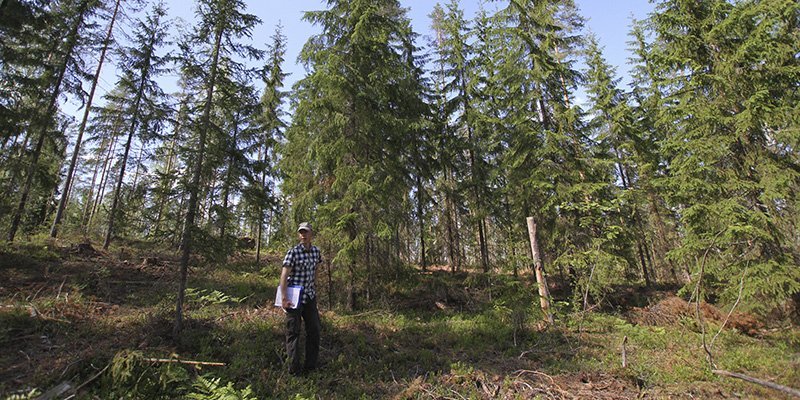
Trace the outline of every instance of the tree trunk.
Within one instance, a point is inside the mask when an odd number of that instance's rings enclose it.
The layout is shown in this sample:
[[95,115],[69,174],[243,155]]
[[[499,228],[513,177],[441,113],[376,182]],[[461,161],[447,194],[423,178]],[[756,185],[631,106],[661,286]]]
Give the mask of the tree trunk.
[[159,201],[157,215],[153,232],[157,236],[161,229],[161,224],[168,194],[171,187],[172,183],[169,177],[172,172],[175,144],[179,129],[176,127],[175,137],[171,142],[169,151],[167,157],[167,164],[164,173],[165,179],[162,183],[162,192]]
[[88,1],[82,1],[80,6],[77,18],[66,40],[66,53],[57,73],[57,76],[44,113],[37,118],[35,126],[39,132],[38,138],[32,155],[25,182],[21,191],[20,200],[14,214],[8,234],[7,238],[8,242],[13,242],[21,221],[30,193],[34,175],[35,175],[48,129],[51,125],[51,121],[50,116],[56,115],[56,104],[60,93],[60,89],[68,67],[68,62],[74,50],[77,43],[79,30],[82,24],[86,13],[88,9]]
[[[139,183],[139,180],[141,176],[141,172],[145,150],[145,144],[143,140],[140,144],[139,152],[136,158],[136,167],[133,178],[131,186],[132,189],[130,193],[132,194],[136,193],[136,189]],[[130,196],[128,200],[131,200]]]
[[111,172],[113,156],[116,149],[117,142],[118,137],[116,135],[116,126],[115,128],[115,132],[111,133],[114,135],[110,140],[109,146],[104,161],[102,170],[100,183],[97,195],[94,201],[92,209],[87,223],[87,227],[92,224],[94,218],[97,213],[100,206],[103,203],[106,192],[108,181],[111,176]]
[[111,208],[109,214],[109,218],[105,240],[102,249],[107,250],[110,244],[113,233],[114,223],[116,215],[120,194],[133,137],[135,133],[139,118],[139,109],[143,95],[145,82],[147,78],[147,74],[143,73],[138,87],[133,109],[131,113],[131,121],[128,133],[128,137],[125,146],[121,160],[121,164],[115,187],[114,195]]
[[418,173],[416,178],[417,190],[417,213],[419,221],[419,226],[420,244],[421,248],[420,253],[420,263],[422,271],[426,271],[427,267],[425,236],[424,209],[423,211],[424,204],[423,201],[423,190],[421,180],[421,178]]
[[[456,229],[454,229],[455,222],[453,217],[454,211],[453,201],[449,192],[449,186],[445,194],[445,205],[447,237],[448,254],[451,273],[455,273],[458,268],[456,249]],[[446,178],[446,186],[449,179]],[[449,176],[449,172],[445,173]]]
[[536,237],[537,233],[537,226],[533,217],[527,217],[527,223],[531,248],[531,254],[533,255],[533,259],[538,287],[538,291],[540,299],[540,305],[546,316],[547,321],[551,324],[554,324],[554,319],[550,309],[550,297],[539,251],[538,242]]
[[50,233],[51,238],[57,237],[58,231],[58,226],[61,220],[68,201],[75,170],[80,151],[83,133],[84,134],[89,114],[104,62],[107,51],[111,41],[111,37],[118,13],[121,0],[116,0],[115,6],[109,26],[106,34],[95,74],[93,78],[87,102],[84,106],[85,108],[80,127],[77,134],[76,141],[71,160],[65,179],[64,186]]
[[222,217],[220,220],[220,238],[224,240],[229,219],[229,200],[233,177],[233,172],[235,160],[234,159],[234,153],[236,150],[236,144],[238,136],[238,125],[236,122],[238,119],[238,114],[233,117],[234,122],[233,135],[230,147],[229,146],[228,162],[228,166],[223,183],[223,191],[222,208],[223,212]]
[[183,319],[182,311],[188,275],[188,265],[191,252],[192,236],[192,231],[195,227],[195,223],[202,171],[206,137],[209,129],[214,90],[220,53],[220,50],[224,29],[218,26],[215,33],[215,39],[205,102],[200,127],[198,143],[198,153],[189,190],[189,197],[183,235],[181,242],[181,251],[179,285],[176,306],[176,319],[173,334],[176,339],[182,329]]
[[[256,263],[259,263],[260,259],[263,235],[264,215],[264,211],[263,202],[259,202],[258,207],[257,233],[256,238]],[[266,166],[268,149],[267,149],[265,144],[263,148],[259,146],[259,160],[261,160],[264,166]],[[261,174],[261,189],[266,190],[266,168]]]

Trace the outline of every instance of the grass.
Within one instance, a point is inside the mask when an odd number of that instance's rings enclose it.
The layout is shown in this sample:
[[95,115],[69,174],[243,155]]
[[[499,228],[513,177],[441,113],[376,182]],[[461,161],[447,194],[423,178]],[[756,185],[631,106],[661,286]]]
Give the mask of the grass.
[[[209,398],[226,393],[237,398],[340,399],[377,398],[568,398],[576,397],[659,398],[688,394],[712,399],[735,395],[778,398],[777,392],[712,374],[704,355],[699,325],[692,318],[664,325],[636,325],[622,311],[573,314],[559,309],[554,327],[541,323],[530,278],[470,273],[396,274],[400,278],[378,283],[372,301],[358,311],[346,312],[339,308],[328,309],[327,285],[318,282],[323,326],[320,370],[304,377],[289,376],[283,363],[283,313],[271,306],[279,274],[278,255],[257,266],[247,255],[221,265],[199,265],[190,272],[185,328],[177,341],[172,336],[176,263],[165,253],[156,265],[142,264],[143,251],[132,247],[82,259],[51,246],[33,245],[23,248],[4,248],[0,254],[0,279],[8,283],[0,291],[0,345],[9,349],[0,355],[0,398],[40,393],[64,380],[89,383],[78,393],[78,398],[169,398],[180,397]],[[793,327],[752,337],[724,328],[714,343],[712,352],[717,367],[800,388],[800,331]],[[226,363],[224,367],[147,362],[148,358],[172,358]],[[628,367],[621,367],[621,344],[627,336]],[[707,328],[707,341],[720,329],[712,323]],[[88,380],[108,365],[98,379]]]

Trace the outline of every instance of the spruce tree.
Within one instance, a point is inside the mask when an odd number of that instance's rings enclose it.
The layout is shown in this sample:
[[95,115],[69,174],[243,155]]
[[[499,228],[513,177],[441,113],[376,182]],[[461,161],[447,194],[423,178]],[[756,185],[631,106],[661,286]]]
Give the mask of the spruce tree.
[[[263,229],[268,208],[274,214],[276,199],[273,191],[274,187],[271,181],[276,177],[275,167],[277,163],[276,145],[283,137],[286,126],[284,119],[286,113],[283,109],[287,94],[283,89],[284,81],[288,74],[284,72],[283,67],[286,50],[286,38],[282,31],[283,27],[279,24],[271,37],[272,41],[267,47],[267,61],[263,71],[264,83],[264,88],[261,98],[261,114],[259,118],[261,137],[258,146],[258,157],[255,167],[256,178],[251,186],[253,190],[249,191],[250,196],[246,196],[244,200],[250,200],[254,203],[256,230],[256,263],[260,260],[264,236]],[[272,218],[270,224],[275,223]]]
[[181,63],[183,73],[201,89],[198,95],[199,107],[199,114],[192,130],[197,134],[191,154],[190,173],[187,180],[188,194],[181,245],[180,272],[174,331],[176,337],[182,328],[183,318],[183,303],[187,280],[189,259],[195,244],[194,238],[198,230],[196,226],[199,202],[204,178],[204,161],[209,133],[213,135],[216,128],[212,116],[216,103],[215,93],[221,80],[220,75],[225,72],[222,68],[222,62],[232,54],[244,57],[254,58],[259,56],[259,52],[250,46],[238,43],[237,39],[250,37],[254,26],[261,21],[255,16],[244,12],[246,6],[242,0],[199,0],[197,4],[198,24],[186,40],[182,42],[184,59]]
[[[36,78],[28,81],[27,89],[34,89],[28,94],[29,98],[24,103],[31,102],[30,113],[25,120],[19,119],[25,129],[23,133],[25,137],[24,143],[32,145],[32,148],[22,147],[28,161],[25,171],[18,201],[13,213],[7,237],[8,242],[13,241],[18,230],[32,191],[35,177],[41,174],[39,161],[43,154],[45,142],[63,139],[63,131],[56,127],[58,116],[58,100],[63,93],[71,93],[80,95],[80,81],[83,76],[82,63],[80,56],[80,49],[91,26],[87,22],[97,9],[99,2],[92,0],[77,0],[60,3],[47,17],[50,22],[31,48],[35,58],[28,58],[21,71],[14,73],[32,73]],[[47,197],[53,191],[48,188],[44,188]],[[55,181],[50,184],[55,186]]]
[[108,218],[108,223],[103,248],[107,250],[114,235],[114,229],[121,198],[122,187],[130,152],[134,137],[138,134],[142,147],[147,140],[159,134],[168,111],[164,94],[155,79],[165,70],[169,58],[156,54],[166,42],[166,23],[163,19],[167,12],[160,3],[143,20],[138,22],[134,31],[131,45],[126,47],[123,52],[121,64],[122,72],[114,95],[107,95],[108,101],[116,105],[115,109],[120,112],[119,119],[127,124],[126,136]]
[[668,202],[679,212],[682,229],[682,246],[673,250],[669,256],[693,267],[694,278],[698,284],[717,283],[693,287],[699,297],[718,296],[732,303],[738,295],[741,281],[743,298],[752,309],[766,310],[800,291],[796,234],[785,222],[796,221],[794,201],[800,170],[795,153],[785,150],[796,143],[796,135],[786,134],[797,129],[796,107],[798,72],[798,4],[790,1],[746,1],[733,4],[723,1],[692,2],[675,0],[660,2],[649,23],[654,37],[653,46],[664,81],[660,87],[664,97],[658,116],[664,123],[673,125],[662,146],[667,156],[671,173],[662,180],[668,188]]
[[64,179],[64,185],[49,236],[56,238],[59,225],[68,201],[81,147],[83,136],[88,120],[94,97],[95,92],[98,85],[107,52],[110,46],[115,24],[120,11],[121,0],[116,0],[113,7],[105,36],[103,40],[96,71],[92,79],[87,101],[84,105],[85,110],[79,127],[69,166]]
[[[642,212],[637,191],[638,185],[638,172],[635,166],[634,158],[635,145],[632,139],[634,126],[632,114],[625,95],[617,86],[620,80],[615,77],[615,70],[605,61],[595,38],[590,36],[587,48],[587,71],[586,83],[592,114],[590,125],[602,150],[608,153],[608,161],[614,164],[614,181],[618,182],[613,193],[617,210],[610,210],[609,216],[616,214],[619,229],[615,233],[615,238],[607,243],[609,250],[626,259],[629,266],[639,265],[641,274],[647,286],[651,285],[655,277],[649,264],[649,243],[645,240],[647,231],[640,216]],[[628,271],[630,276],[634,271]]]
[[413,123],[405,112],[409,98],[407,81],[414,73],[400,48],[408,42],[409,22],[398,2],[390,0],[372,1],[328,1],[329,9],[305,13],[305,19],[321,27],[322,33],[311,38],[304,47],[300,58],[309,71],[307,76],[296,84],[293,101],[294,115],[282,153],[281,168],[285,177],[283,189],[291,198],[294,219],[314,220],[319,228],[318,232],[338,250],[332,259],[347,269],[348,291],[348,307],[354,308],[363,277],[374,268],[377,256],[391,261],[391,255],[379,250],[378,242],[392,243],[406,214],[407,195],[410,191],[403,158],[407,143],[413,139]]

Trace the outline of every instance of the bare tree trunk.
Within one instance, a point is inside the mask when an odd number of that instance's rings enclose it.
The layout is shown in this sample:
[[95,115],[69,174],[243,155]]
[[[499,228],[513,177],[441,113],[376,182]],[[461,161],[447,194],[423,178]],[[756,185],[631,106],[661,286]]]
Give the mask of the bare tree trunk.
[[[448,190],[445,194],[445,205],[447,237],[448,254],[451,273],[455,273],[458,266],[456,259],[456,242],[454,225],[455,225],[453,214],[453,202],[449,193],[449,187]],[[449,175],[449,171],[445,173]]]
[[[155,223],[154,234],[158,234],[160,232],[163,215],[168,193],[171,186],[171,181],[167,181],[162,184],[162,190],[161,197],[159,200],[157,215]],[[164,176],[167,177],[172,173],[172,166],[174,155],[174,149],[177,140],[173,139],[170,144],[170,148],[168,154],[166,167],[164,172]],[[176,129],[176,139],[178,129]]]
[[[259,263],[260,259],[263,235],[264,215],[264,209],[263,202],[259,202],[258,207],[258,212],[256,242],[256,263]],[[266,143],[264,147],[259,147],[258,159],[263,163],[262,165],[266,166],[267,160],[267,154]],[[263,191],[266,187],[266,168],[261,174],[261,188]]]
[[100,207],[104,200],[109,179],[111,175],[113,156],[116,148],[118,136],[114,136],[111,140],[104,161],[98,193],[94,201],[93,206],[87,224],[87,228],[93,221],[93,219],[98,212]]
[[104,62],[107,50],[110,45],[113,30],[117,17],[121,0],[116,0],[114,9],[103,44],[97,67],[92,83],[82,119],[78,132],[70,164],[65,179],[64,186],[50,233],[51,238],[57,237],[58,231],[58,226],[61,220],[68,201],[75,170],[80,151],[83,133],[84,134],[89,114]]
[[134,172],[134,175],[131,186],[132,190],[131,189],[131,194],[135,193],[141,176],[141,168],[143,164],[144,153],[145,149],[145,143],[142,141],[140,144],[140,148],[136,160],[136,168]]
[[533,217],[527,217],[527,223],[531,247],[531,251],[535,268],[535,272],[538,285],[538,291],[540,299],[540,305],[546,316],[547,321],[551,324],[554,324],[554,319],[550,309],[550,297],[539,251],[538,242],[536,237],[537,233],[537,226]]
[[422,271],[426,271],[427,267],[425,235],[425,231],[423,194],[423,190],[421,180],[421,178],[418,173],[416,178],[417,190],[417,213],[419,221],[419,233],[421,250],[420,251],[420,262]]
[[120,170],[118,176],[111,208],[109,214],[109,219],[103,249],[107,250],[110,244],[113,234],[114,225],[120,194],[132,141],[139,121],[139,110],[143,94],[147,75],[143,74],[140,80],[139,85],[131,115],[131,121],[127,139],[121,160]]
[[98,159],[98,161],[95,165],[91,183],[89,190],[86,195],[84,202],[84,209],[81,223],[85,235],[87,232],[87,225],[90,211],[91,211],[94,200],[94,194],[95,186],[97,183],[97,179],[101,164]]
[[[220,221],[220,238],[224,240],[227,226],[229,222],[229,204],[231,187],[231,183],[233,179],[233,170],[235,161],[234,158],[234,153],[236,149],[236,143],[238,136],[238,124],[234,122],[232,141],[229,149],[230,153],[228,155],[228,166],[225,177],[223,181],[222,206],[223,213]],[[238,120],[238,114],[233,117],[234,121]]]
[[333,296],[334,294],[332,282],[332,271],[331,266],[332,266],[329,255],[326,255],[325,258],[327,270],[328,286],[328,306],[329,310],[333,310]]

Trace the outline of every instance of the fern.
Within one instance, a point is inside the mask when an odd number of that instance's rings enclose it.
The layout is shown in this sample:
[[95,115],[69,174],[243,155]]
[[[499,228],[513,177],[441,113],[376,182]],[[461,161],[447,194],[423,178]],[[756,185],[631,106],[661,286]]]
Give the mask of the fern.
[[239,304],[248,297],[239,298],[228,295],[218,290],[209,291],[204,289],[186,288],[185,294],[187,301],[191,301],[200,304],[201,306],[225,304],[230,302]]
[[34,388],[29,391],[12,394],[4,399],[6,400],[26,400],[39,398],[41,394],[38,389]]
[[199,400],[257,400],[250,386],[248,386],[240,391],[235,388],[231,382],[221,386],[221,378],[214,378],[207,375],[205,376],[198,376],[192,386],[193,392],[186,395],[186,399]]

